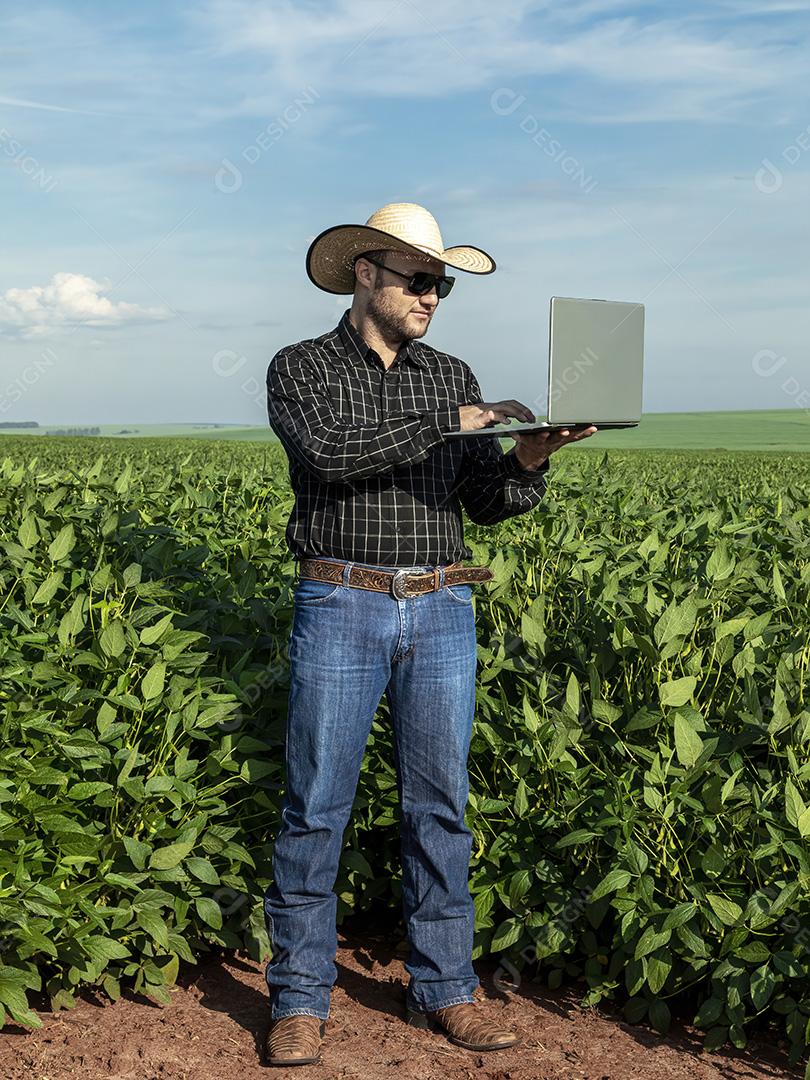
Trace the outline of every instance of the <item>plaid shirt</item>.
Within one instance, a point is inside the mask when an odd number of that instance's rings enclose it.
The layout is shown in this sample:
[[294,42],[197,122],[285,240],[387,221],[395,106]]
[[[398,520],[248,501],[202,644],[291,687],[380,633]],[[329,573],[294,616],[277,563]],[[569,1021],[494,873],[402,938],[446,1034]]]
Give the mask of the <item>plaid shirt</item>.
[[511,447],[505,455],[496,437],[444,440],[445,433],[460,429],[459,405],[483,401],[479,385],[467,363],[414,339],[403,344],[389,369],[352,324],[347,309],[335,330],[279,349],[266,370],[268,422],[285,449],[295,501],[286,531],[287,544],[295,557],[322,556],[394,567],[446,564],[473,557],[470,549],[464,545],[461,506],[474,523],[492,524],[536,507],[545,494],[548,459],[534,472],[522,468]]

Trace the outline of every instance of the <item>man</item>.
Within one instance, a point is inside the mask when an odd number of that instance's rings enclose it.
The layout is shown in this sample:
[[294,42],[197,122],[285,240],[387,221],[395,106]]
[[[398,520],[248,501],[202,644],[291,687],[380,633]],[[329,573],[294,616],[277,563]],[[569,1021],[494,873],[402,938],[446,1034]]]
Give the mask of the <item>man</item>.
[[307,254],[307,272],[316,287],[354,298],[334,331],[281,348],[267,367],[268,422],[286,449],[295,501],[285,534],[299,565],[289,650],[291,680],[285,753],[286,789],[264,908],[273,954],[266,971],[272,1017],[266,1045],[266,1063],[288,1065],[318,1061],[336,973],[336,895],[332,892],[370,727],[383,692],[390,706],[401,812],[402,904],[410,945],[405,1013],[409,1023],[444,1031],[454,1043],[477,1051],[512,1046],[518,1037],[483,1015],[473,993],[480,984],[471,964],[475,911],[467,882],[472,836],[464,821],[469,791],[467,760],[474,716],[477,649],[471,585],[493,577],[488,567],[465,567],[461,509],[476,523],[491,524],[535,508],[545,493],[549,454],[590,433],[520,433],[506,455],[495,438],[445,440],[446,433],[535,415],[517,400],[483,403],[475,375],[465,362],[420,342],[455,279],[444,274],[447,265],[473,273],[492,273],[496,264],[486,252],[468,245],[445,249],[436,220],[423,206],[387,204],[361,225],[333,226],[314,239]]

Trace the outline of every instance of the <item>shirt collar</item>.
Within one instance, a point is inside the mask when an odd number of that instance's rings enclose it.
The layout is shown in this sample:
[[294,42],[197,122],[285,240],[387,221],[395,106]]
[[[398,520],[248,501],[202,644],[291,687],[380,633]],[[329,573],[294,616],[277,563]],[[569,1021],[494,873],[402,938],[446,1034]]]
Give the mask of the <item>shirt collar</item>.
[[[372,348],[365,340],[349,319],[349,308],[344,312],[337,329],[349,355],[365,359]],[[430,363],[422,353],[420,348],[415,347],[415,342],[411,338],[400,351],[403,358],[425,369],[430,368]]]

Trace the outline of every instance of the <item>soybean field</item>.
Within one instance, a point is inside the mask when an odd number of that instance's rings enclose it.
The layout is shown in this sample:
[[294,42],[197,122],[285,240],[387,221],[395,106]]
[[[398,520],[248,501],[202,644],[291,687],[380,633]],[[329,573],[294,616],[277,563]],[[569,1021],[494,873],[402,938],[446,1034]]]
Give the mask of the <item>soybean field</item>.
[[[579,980],[585,1003],[619,1002],[627,1020],[666,1033],[674,1014],[693,1017],[709,1048],[744,1045],[753,1032],[788,1038],[793,1063],[804,1061],[810,1036],[810,506],[810,454],[610,448],[554,454],[546,497],[539,509],[489,528],[465,523],[475,562],[493,567],[495,580],[474,588],[479,664],[468,823],[475,839],[469,880],[476,905],[475,957],[491,956],[552,988]],[[0,445],[0,1024],[41,1025],[30,996],[45,991],[54,1007],[70,1007],[85,986],[116,1000],[126,986],[164,1003],[180,969],[213,948],[239,949],[258,960],[269,953],[261,906],[283,791],[284,733],[294,566],[283,537],[292,498],[283,450],[274,442],[5,436]],[[399,810],[386,701],[372,726],[337,884],[339,919],[379,904],[400,907]]]

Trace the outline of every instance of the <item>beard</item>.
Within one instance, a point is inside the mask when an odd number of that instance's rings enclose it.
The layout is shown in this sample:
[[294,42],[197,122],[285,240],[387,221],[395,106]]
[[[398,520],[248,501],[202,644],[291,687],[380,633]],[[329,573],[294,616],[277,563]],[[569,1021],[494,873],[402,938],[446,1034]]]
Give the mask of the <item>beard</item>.
[[387,340],[410,340],[424,336],[431,320],[423,320],[423,325],[415,330],[408,326],[409,312],[403,313],[393,304],[387,303],[383,296],[381,289],[375,287],[370,294],[365,313],[370,316],[381,336]]

